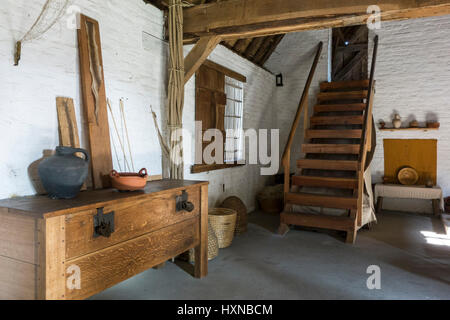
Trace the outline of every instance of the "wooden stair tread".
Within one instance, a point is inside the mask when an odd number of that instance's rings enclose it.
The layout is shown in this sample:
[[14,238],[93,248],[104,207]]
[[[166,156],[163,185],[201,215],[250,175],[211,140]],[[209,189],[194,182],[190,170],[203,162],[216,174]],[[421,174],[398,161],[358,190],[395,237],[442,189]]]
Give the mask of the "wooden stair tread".
[[314,116],[310,118],[310,121],[311,125],[342,125],[363,124],[364,122],[364,117],[361,115],[358,115],[354,116]]
[[318,130],[308,129],[305,134],[305,138],[310,139],[317,138],[321,138],[352,139],[360,139],[362,135],[362,130],[355,129],[353,130]]
[[289,203],[298,205],[320,207],[328,208],[347,209],[357,209],[357,198],[352,197],[334,196],[324,195],[305,193],[293,193],[291,192],[286,194],[286,201]]
[[316,176],[306,176],[302,175],[300,176],[292,176],[292,183],[293,185],[313,187],[341,188],[344,189],[358,189],[358,180],[355,178],[328,177]]
[[302,144],[302,153],[316,153],[337,154],[359,154],[360,148],[360,144]]
[[282,212],[280,215],[280,219],[282,223],[295,225],[299,225],[308,227],[330,229],[337,230],[346,231],[350,230],[355,227],[355,220],[349,217],[338,216],[322,215],[309,214],[297,212],[292,213],[290,212]]
[[358,162],[349,160],[333,160],[311,159],[298,159],[297,164],[298,168],[305,169],[333,170],[348,171],[358,171]]
[[315,113],[326,112],[343,112],[360,111],[364,111],[366,107],[365,103],[353,103],[348,104],[337,104],[319,105],[321,104],[315,105],[314,110]]
[[320,89],[321,91],[325,91],[341,89],[345,89],[364,88],[368,88],[369,86],[369,80],[357,80],[353,81],[344,81],[326,82],[322,82],[320,85]]
[[359,90],[358,91],[354,91],[332,92],[323,92],[319,93],[317,98],[319,102],[320,101],[341,100],[366,99],[368,95],[368,91],[366,90]]

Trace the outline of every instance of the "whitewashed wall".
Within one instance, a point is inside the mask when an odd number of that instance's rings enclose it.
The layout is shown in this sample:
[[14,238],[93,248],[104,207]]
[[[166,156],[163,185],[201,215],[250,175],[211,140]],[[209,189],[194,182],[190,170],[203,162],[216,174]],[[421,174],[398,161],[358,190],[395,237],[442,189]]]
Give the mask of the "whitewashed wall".
[[[0,148],[2,155],[0,162],[0,198],[35,194],[39,189],[39,180],[35,176],[36,166],[30,165],[41,158],[44,150],[53,150],[59,143],[55,100],[56,96],[65,96],[74,98],[79,129],[83,147],[87,148],[80,98],[80,81],[76,30],[68,29],[66,16],[40,39],[24,44],[19,67],[13,66],[14,42],[21,38],[37,17],[45,0],[28,1],[24,0],[3,0],[0,9],[0,72],[2,79],[0,90]],[[160,10],[139,0],[73,0],[72,3],[80,8],[81,12],[99,21],[102,45],[107,96],[112,100],[116,120],[120,121],[118,105],[120,98],[124,98],[127,123],[136,168],[147,167],[152,175],[161,174],[161,151],[149,108],[151,104],[160,122],[166,117],[161,112],[165,106],[167,74],[167,44],[161,40],[163,33],[163,15]],[[245,127],[271,128],[272,108],[269,102],[274,86],[274,76],[259,68],[223,47],[218,47],[212,55],[211,59],[247,76],[246,94]],[[259,176],[258,166],[249,166],[194,175],[189,175],[190,165],[194,160],[194,155],[186,155],[186,178],[210,181],[210,205],[214,205],[228,195],[234,194],[243,198],[250,209],[254,207],[255,193],[261,189],[266,178]],[[193,128],[194,122],[195,99],[194,80],[190,80],[186,88],[186,100],[184,118],[185,128]],[[123,166],[122,155],[118,161],[112,148],[114,167]],[[112,142],[120,149],[110,117]]]
[[382,132],[377,129],[377,147],[373,162],[373,182],[380,182],[384,173],[383,139],[438,139],[438,183],[443,189],[445,196],[450,195],[450,163],[448,159],[450,155],[450,32],[450,16],[444,16],[421,19],[392,22],[383,22],[381,29],[375,31],[379,36],[379,45],[376,76],[377,83],[374,104],[374,118],[377,123],[382,118],[389,126],[395,112],[400,114],[406,127],[412,119],[417,119],[422,126],[426,120],[439,120],[441,124],[440,131],[418,132]]
[[[328,47],[330,30],[319,30],[315,31],[309,31],[287,34],[280,43],[276,50],[264,66],[276,74],[282,73],[283,77],[284,86],[276,88],[273,101],[276,112],[274,118],[276,122],[276,127],[280,129],[280,141],[281,153],[283,152],[298,106],[303,90],[316,54],[319,42],[323,41],[323,47],[322,52],[309,93],[309,116],[311,113],[312,109],[315,104],[320,82],[327,81],[328,73]],[[301,150],[301,145],[304,141],[303,134],[303,117],[295,137],[291,154],[291,172],[294,172],[296,160],[302,157]]]
[[[42,157],[43,150],[54,149],[59,143],[55,100],[56,96],[74,97],[80,134],[83,139],[82,145],[86,147],[83,118],[80,103],[80,81],[76,30],[72,30],[67,27],[67,17],[65,17],[40,39],[23,45],[22,58],[18,67],[13,66],[14,43],[29,29],[39,13],[46,0],[27,1],[23,0],[3,0],[0,9],[0,72],[2,76],[0,112],[0,147],[2,154],[0,165],[0,198],[10,197],[16,195],[27,195],[36,193],[32,180],[29,175],[30,164]],[[158,174],[161,170],[161,156],[157,139],[149,109],[151,103],[159,114],[164,101],[165,91],[164,79],[166,45],[162,41],[147,35],[145,50],[143,44],[143,31],[160,38],[162,34],[163,17],[159,10],[138,0],[121,1],[77,0],[72,3],[79,7],[82,13],[99,20],[103,54],[104,69],[107,96],[112,100],[114,110],[118,119],[118,100],[123,96],[126,100],[126,115],[136,167],[147,167],[152,174]],[[118,162],[114,159],[116,168]]]

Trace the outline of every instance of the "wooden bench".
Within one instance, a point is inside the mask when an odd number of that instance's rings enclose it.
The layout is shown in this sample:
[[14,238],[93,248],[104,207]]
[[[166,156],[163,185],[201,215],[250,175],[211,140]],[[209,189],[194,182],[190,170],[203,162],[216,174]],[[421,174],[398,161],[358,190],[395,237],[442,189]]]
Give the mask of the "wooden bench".
[[377,213],[381,213],[383,202],[383,198],[386,197],[393,198],[412,199],[416,199],[431,200],[432,202],[433,211],[434,215],[439,215],[443,206],[443,196],[441,188],[438,187],[428,188],[424,186],[408,186],[397,184],[380,184],[375,184],[375,199],[377,199]]

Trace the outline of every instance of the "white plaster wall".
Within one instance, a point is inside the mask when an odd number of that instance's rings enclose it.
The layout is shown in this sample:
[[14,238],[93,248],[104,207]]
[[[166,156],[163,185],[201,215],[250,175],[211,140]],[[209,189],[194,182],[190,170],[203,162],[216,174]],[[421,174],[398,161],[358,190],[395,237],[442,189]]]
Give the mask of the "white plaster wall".
[[[23,0],[3,0],[0,9],[0,73],[2,77],[2,84],[0,88],[0,148],[2,155],[0,162],[0,199],[17,195],[28,195],[36,192],[28,172],[31,163],[41,158],[44,150],[53,149],[59,144],[55,100],[55,96],[66,96],[74,98],[80,134],[84,138],[84,126],[80,103],[80,84],[76,30],[67,29],[67,16],[60,21],[40,39],[23,44],[22,59],[18,67],[13,66],[14,42],[21,38],[37,17],[46,0],[27,1]],[[126,115],[132,150],[136,167],[147,167],[152,175],[161,172],[161,156],[148,105],[153,105],[159,114],[165,94],[164,76],[165,64],[165,43],[150,36],[152,43],[149,51],[143,48],[142,33],[143,31],[161,38],[163,20],[162,13],[152,6],[146,5],[140,0],[119,1],[78,0],[73,2],[85,14],[99,20],[103,54],[106,89],[107,96],[112,100],[114,110],[118,119],[118,99],[122,97],[126,98]],[[85,138],[81,146],[86,147]],[[113,153],[115,168],[117,162]]]
[[[24,44],[19,67],[13,67],[14,43],[27,31],[39,13],[45,0],[28,1],[24,0],[3,0],[0,9],[0,74],[2,78],[0,89],[0,149],[2,153],[0,160],[0,198],[35,194],[37,179],[29,173],[31,164],[42,157],[44,150],[53,150],[59,143],[55,98],[60,95],[74,98],[82,147],[87,148],[80,98],[80,82],[78,58],[78,47],[76,30],[68,29],[66,16],[40,39]],[[166,97],[167,43],[160,40],[163,34],[163,15],[160,10],[139,0],[73,0],[72,3],[80,8],[81,12],[99,21],[103,55],[106,92],[112,102],[116,121],[120,120],[118,107],[120,98],[125,98],[125,110],[132,151],[136,169],[147,167],[152,175],[161,174],[161,151],[149,108],[151,104],[157,114],[160,127],[165,118],[164,110]],[[273,109],[271,103],[275,81],[272,75],[223,47],[219,46],[211,55],[212,60],[247,76],[244,124],[245,128],[272,128]],[[262,188],[268,177],[259,176],[259,167],[250,165],[243,167],[193,175],[189,174],[194,155],[185,154],[186,179],[210,180],[210,206],[215,205],[229,195],[236,195],[242,198],[250,209],[254,208],[255,193]],[[186,86],[186,100],[184,112],[184,127],[194,132],[195,91],[193,78]],[[118,161],[112,147],[114,167],[123,166],[122,156]],[[120,149],[110,117],[112,142]]]
[[[264,66],[275,74],[282,73],[284,85],[283,87],[276,87],[273,103],[276,110],[274,117],[276,124],[276,128],[280,128],[280,156],[282,155],[298,106],[301,96],[317,51],[319,42],[322,41],[323,45],[322,53],[313,79],[309,93],[309,115],[311,115],[312,109],[315,103],[320,83],[327,80],[328,74],[328,54],[329,36],[330,30],[314,30],[287,34],[282,40],[273,54]],[[303,116],[302,118],[295,137],[291,154],[291,172],[294,172],[296,167],[296,160],[302,157],[301,146],[304,140],[303,135],[304,131],[303,120]]]
[[450,15],[445,16],[392,22],[383,22],[381,29],[375,31],[379,36],[379,46],[376,71],[376,90],[373,113],[376,123],[382,118],[389,126],[394,113],[400,113],[406,127],[415,117],[422,126],[427,119],[439,120],[441,124],[440,131],[418,132],[382,132],[377,129],[377,147],[372,166],[374,183],[381,182],[384,172],[383,139],[438,139],[438,183],[442,188],[445,196],[450,195],[450,163],[448,159],[450,155],[450,55]]

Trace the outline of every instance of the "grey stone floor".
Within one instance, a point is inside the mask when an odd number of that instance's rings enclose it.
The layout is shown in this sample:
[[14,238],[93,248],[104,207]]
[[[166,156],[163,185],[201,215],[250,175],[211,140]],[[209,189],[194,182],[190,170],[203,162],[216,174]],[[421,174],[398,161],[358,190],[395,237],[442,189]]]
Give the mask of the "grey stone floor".
[[[283,238],[274,233],[278,225],[277,217],[256,212],[250,215],[249,229],[246,234],[236,237],[229,248],[221,249],[219,257],[209,262],[209,276],[201,280],[195,279],[176,264],[168,263],[163,269],[146,271],[103,292],[92,297],[92,299],[450,299],[450,240],[435,238],[434,233],[442,233],[443,229],[439,219],[412,214],[384,212],[378,216],[378,223],[370,230],[360,230],[355,245],[344,244],[342,234],[330,232],[320,232],[298,229],[293,229]],[[381,290],[369,290],[365,284],[369,276],[366,272],[369,265],[378,265],[381,269]],[[430,232],[428,241],[422,231]],[[427,242],[441,242],[435,245]]]

